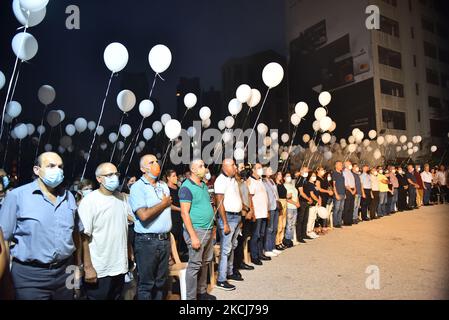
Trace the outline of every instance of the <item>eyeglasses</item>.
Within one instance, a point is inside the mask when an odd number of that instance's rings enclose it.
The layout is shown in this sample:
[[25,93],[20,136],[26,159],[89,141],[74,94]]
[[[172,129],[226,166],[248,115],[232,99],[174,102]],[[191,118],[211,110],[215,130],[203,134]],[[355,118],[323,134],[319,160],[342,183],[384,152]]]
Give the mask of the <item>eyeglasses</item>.
[[100,175],[103,177],[111,178],[111,177],[115,176],[120,177],[120,173],[118,172],[114,172],[116,173],[111,173]]

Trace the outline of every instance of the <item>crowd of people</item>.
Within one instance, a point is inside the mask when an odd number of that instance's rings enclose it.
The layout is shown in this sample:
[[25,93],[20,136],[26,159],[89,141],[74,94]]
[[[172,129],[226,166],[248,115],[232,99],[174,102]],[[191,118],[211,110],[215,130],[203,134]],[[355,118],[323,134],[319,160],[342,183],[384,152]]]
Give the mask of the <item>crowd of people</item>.
[[340,228],[427,206],[449,202],[448,172],[444,166],[432,168],[428,165],[409,164],[405,167],[389,165],[377,167],[337,160],[333,168],[301,168],[294,172],[274,172],[272,168],[257,163],[251,166],[225,159],[217,176],[212,174],[201,159],[192,161],[187,172],[180,173],[172,168],[163,174],[157,157],[145,154],[140,160],[141,177],[129,179],[124,186],[120,182],[120,174],[113,163],[100,163],[95,172],[95,180],[81,179],[69,187],[64,178],[64,163],[57,153],[47,152],[39,156],[33,168],[35,181],[13,189],[5,170],[0,170],[0,298],[34,300],[63,299],[115,300],[124,298],[125,284],[135,281],[136,287],[130,296],[139,300],[159,300],[167,298],[170,267],[174,263],[172,240],[182,261],[187,263],[185,276],[186,298],[190,300],[215,300],[215,296],[211,294],[209,265],[215,261],[215,248],[219,244],[218,275],[213,288],[230,291],[237,289],[239,282],[244,281],[241,270],[256,270],[294,246],[300,246],[327,234],[332,228]]

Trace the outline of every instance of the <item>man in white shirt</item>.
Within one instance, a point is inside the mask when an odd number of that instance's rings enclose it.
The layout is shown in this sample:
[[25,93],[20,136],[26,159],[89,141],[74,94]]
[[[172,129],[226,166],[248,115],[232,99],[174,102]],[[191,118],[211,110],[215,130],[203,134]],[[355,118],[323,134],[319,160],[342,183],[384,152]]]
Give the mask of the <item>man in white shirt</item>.
[[437,183],[440,189],[440,202],[443,203],[448,202],[448,197],[447,178],[447,174],[448,174],[444,165],[440,165],[440,169],[437,171],[436,176]]
[[242,201],[239,186],[235,178],[237,167],[232,159],[224,159],[222,166],[222,172],[215,181],[214,185],[216,204],[219,213],[218,226],[220,234],[220,257],[218,269],[218,277],[216,287],[227,291],[234,290],[235,286],[228,283],[228,280],[237,281],[243,281],[242,276],[234,272],[233,267],[234,255],[234,251],[238,243],[237,239],[240,231],[239,225],[241,221]]
[[429,206],[430,204],[430,198],[432,186],[432,174],[430,173],[430,169],[429,164],[425,164],[424,167],[424,171],[420,173],[422,181],[423,181],[424,188],[423,195],[423,202],[425,206]]
[[262,265],[261,260],[271,260],[271,258],[264,255],[263,252],[263,247],[265,235],[267,218],[268,218],[268,196],[262,180],[263,170],[261,163],[258,163],[253,167],[251,176],[248,180],[248,185],[250,196],[251,209],[255,216],[256,220],[250,242],[251,262],[256,265]]
[[116,191],[119,185],[117,168],[112,163],[102,163],[96,170],[95,174],[100,187],[83,198],[78,209],[79,216],[84,226],[83,237],[83,255],[86,295],[89,300],[118,300],[124,285],[124,277],[128,270],[128,256],[133,260],[128,238],[128,217],[132,213],[125,194]]

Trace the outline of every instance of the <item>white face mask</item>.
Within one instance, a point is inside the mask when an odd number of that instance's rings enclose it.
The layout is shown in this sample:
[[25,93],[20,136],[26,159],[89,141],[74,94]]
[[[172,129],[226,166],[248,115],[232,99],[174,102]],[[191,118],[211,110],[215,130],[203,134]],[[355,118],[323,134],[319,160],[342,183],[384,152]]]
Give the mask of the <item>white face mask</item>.
[[289,184],[292,182],[292,178],[290,176],[285,178],[285,182]]
[[329,182],[333,179],[332,178],[331,176],[328,176],[327,179]]
[[352,170],[353,166],[351,165],[349,165],[348,168],[350,170]]
[[257,169],[256,173],[257,173],[258,176],[263,176],[263,169]]
[[379,170],[379,172],[378,170],[379,174],[383,174],[383,170]]
[[308,174],[307,172],[304,172],[302,175],[303,178],[307,178]]
[[211,174],[210,173],[206,173],[205,178],[206,180],[210,180],[211,178]]
[[396,172],[395,168],[394,170],[393,168],[392,173],[395,174]]

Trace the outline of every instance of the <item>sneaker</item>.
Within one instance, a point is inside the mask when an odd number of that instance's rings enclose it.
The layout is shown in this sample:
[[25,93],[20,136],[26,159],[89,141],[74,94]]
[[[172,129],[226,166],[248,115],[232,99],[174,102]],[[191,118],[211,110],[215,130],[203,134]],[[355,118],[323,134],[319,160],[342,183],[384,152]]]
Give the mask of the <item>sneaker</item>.
[[279,255],[283,252],[282,251],[275,249],[274,248],[273,253],[277,254],[275,255]]
[[205,294],[199,294],[197,297],[198,300],[204,300],[202,301],[209,300],[217,300],[217,298],[215,296],[208,293],[203,293]]
[[278,255],[272,251],[267,251],[269,252],[265,252],[265,256],[268,257],[277,257]]
[[230,284],[226,281],[221,282],[217,281],[215,286],[217,289],[221,289],[225,291],[231,291],[236,289],[236,287],[235,286]]
[[227,280],[230,281],[235,281],[239,282],[244,281],[244,280],[241,275],[237,274],[234,273],[234,274],[227,276]]

